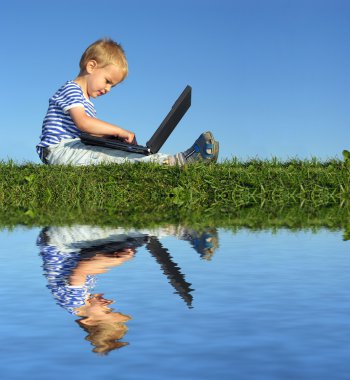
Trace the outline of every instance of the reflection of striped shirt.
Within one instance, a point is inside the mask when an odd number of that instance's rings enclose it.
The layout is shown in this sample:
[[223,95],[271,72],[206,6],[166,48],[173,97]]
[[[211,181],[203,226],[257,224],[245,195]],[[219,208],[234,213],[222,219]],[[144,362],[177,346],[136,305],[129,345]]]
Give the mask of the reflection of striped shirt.
[[49,105],[48,110],[43,122],[42,131],[40,138],[40,142],[37,146],[37,151],[41,159],[43,160],[43,148],[59,143],[63,139],[79,138],[80,132],[79,130],[75,125],[68,112],[71,108],[78,107],[84,107],[86,114],[92,117],[96,117],[96,112],[93,103],[86,99],[80,86],[73,81],[67,81],[49,100]]
[[48,281],[48,287],[52,293],[57,304],[65,309],[72,314],[75,314],[76,309],[85,305],[85,303],[90,294],[90,292],[95,285],[96,280],[94,276],[90,275],[87,276],[85,284],[78,286],[69,286],[69,278],[72,272],[76,267],[80,259],[79,252],[75,251],[69,252],[62,252],[58,251],[57,247],[49,245],[44,239],[42,234],[40,234],[37,241],[37,244],[40,248],[40,253],[43,259],[43,265],[44,273]]

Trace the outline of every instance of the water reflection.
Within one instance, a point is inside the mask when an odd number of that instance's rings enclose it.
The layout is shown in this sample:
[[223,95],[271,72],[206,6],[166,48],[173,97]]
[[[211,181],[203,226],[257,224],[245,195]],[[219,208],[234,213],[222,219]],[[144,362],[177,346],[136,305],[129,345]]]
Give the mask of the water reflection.
[[172,236],[178,239],[188,241],[203,260],[210,260],[218,246],[218,237],[216,229],[205,229],[200,231],[179,226],[170,226],[153,230],[128,230],[120,228],[107,228],[87,226],[71,226],[69,227],[46,227],[41,230],[37,240],[43,262],[44,275],[47,279],[49,288],[57,304],[78,317],[77,324],[87,332],[86,340],[90,341],[94,347],[93,352],[104,354],[128,344],[122,340],[127,330],[126,322],[132,317],[114,310],[109,306],[115,301],[104,298],[103,294],[93,292],[96,281],[96,275],[101,274],[134,258],[137,248],[144,246],[160,266],[163,273],[178,295],[182,298],[190,309],[193,299],[191,284],[186,279],[184,274],[179,266],[173,259],[168,250],[160,241],[163,237]]

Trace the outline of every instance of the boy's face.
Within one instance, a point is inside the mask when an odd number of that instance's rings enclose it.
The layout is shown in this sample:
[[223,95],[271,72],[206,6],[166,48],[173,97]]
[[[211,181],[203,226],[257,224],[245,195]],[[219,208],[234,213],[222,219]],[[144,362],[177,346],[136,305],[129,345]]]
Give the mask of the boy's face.
[[89,97],[95,98],[99,96],[103,95],[109,92],[111,88],[115,86],[123,80],[123,73],[121,69],[116,65],[111,64],[106,66],[102,68],[98,68],[96,61],[89,61],[87,65],[87,73],[89,74],[87,77],[87,93]]

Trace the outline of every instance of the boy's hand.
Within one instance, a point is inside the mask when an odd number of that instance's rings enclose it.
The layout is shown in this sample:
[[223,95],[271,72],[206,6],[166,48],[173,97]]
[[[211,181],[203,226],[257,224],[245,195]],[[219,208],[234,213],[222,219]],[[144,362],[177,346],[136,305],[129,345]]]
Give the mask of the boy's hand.
[[134,133],[130,131],[126,131],[125,129],[125,136],[119,136],[122,137],[125,141],[126,142],[130,144],[137,145],[136,137]]

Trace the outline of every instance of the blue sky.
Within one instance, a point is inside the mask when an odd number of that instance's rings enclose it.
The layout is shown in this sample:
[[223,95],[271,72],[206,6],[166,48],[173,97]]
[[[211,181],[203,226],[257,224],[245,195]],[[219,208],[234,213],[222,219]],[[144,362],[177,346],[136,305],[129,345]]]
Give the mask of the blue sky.
[[129,77],[109,94],[94,101],[98,117],[136,132],[139,143],[145,143],[167,113],[178,95],[187,84],[192,85],[192,106],[162,150],[167,153],[174,153],[189,147],[202,131],[211,130],[220,142],[220,159],[235,157],[244,160],[254,157],[265,159],[276,157],[281,159],[317,157],[321,159],[340,157],[344,148],[350,149],[350,2],[346,0],[229,0],[126,1],[26,1],[12,0],[1,7],[2,60],[1,123],[0,159],[7,160],[39,162],[35,150],[49,98],[66,80],[76,78],[80,55],[90,43],[102,37],[110,37],[123,44],[129,63]]

